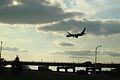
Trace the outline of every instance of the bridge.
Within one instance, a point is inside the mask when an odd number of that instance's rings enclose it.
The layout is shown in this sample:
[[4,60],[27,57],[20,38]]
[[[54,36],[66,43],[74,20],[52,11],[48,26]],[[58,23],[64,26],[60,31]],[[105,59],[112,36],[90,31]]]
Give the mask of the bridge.
[[[51,66],[68,66],[81,67],[94,67],[95,65],[95,64],[89,63],[70,63],[56,62],[36,62],[30,61],[32,62],[28,61],[19,61],[19,64],[24,65],[38,66],[40,65]],[[102,68],[113,68],[120,67],[120,64],[118,63],[111,63],[113,64],[105,63],[96,63],[96,67],[97,66],[101,67]],[[13,61],[3,61],[2,64],[7,65],[11,65],[15,62]]]
[[70,63],[56,62],[36,62],[30,61],[32,62],[28,61],[16,61],[18,62],[14,61],[4,61],[3,60],[2,65],[12,65],[10,66],[17,65],[24,65],[35,66],[39,66],[37,67],[41,66],[45,66],[46,67],[47,65],[48,70],[50,66],[54,66],[57,67],[57,70],[59,73],[60,69],[64,69],[66,73],[67,71],[68,73],[68,69],[73,69],[73,72],[77,71],[74,69],[77,67],[82,67],[86,68],[86,71],[93,70],[91,71],[97,70],[101,71],[102,68],[116,68],[120,67],[120,64],[112,64],[98,63],[94,64],[90,63],[85,62],[87,63]]
[[93,71],[91,72],[96,72],[97,71],[101,72],[103,68],[111,68],[115,69],[119,68],[120,70],[120,64],[118,63],[119,64],[111,63],[113,64],[101,63],[93,63],[89,62],[81,63],[70,63],[56,62],[37,62],[33,61],[35,62],[31,61],[20,61],[18,56],[14,59],[16,60],[11,61],[7,61],[3,59],[0,59],[0,69],[4,69],[1,67],[4,67],[8,65],[11,65],[11,67],[14,71],[14,69],[19,69],[17,68],[21,69],[22,66],[38,66],[38,70],[44,70],[42,71],[46,70],[50,70],[49,69],[50,66],[54,66],[57,67],[57,72],[61,71],[60,70],[60,69],[64,69],[66,73],[67,71],[68,73],[68,69],[72,69],[74,73],[75,71],[76,73],[76,67],[80,67],[81,68],[82,67],[86,69],[85,71],[88,72]]

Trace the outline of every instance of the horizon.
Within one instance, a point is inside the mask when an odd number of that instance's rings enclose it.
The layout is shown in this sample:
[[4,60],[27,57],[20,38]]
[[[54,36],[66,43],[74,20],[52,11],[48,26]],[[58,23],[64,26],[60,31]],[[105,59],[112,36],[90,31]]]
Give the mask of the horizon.
[[[119,63],[120,61],[120,42],[119,44],[120,36],[120,9],[119,0],[110,0],[109,2],[106,0],[70,0],[72,1],[66,0],[24,0],[3,0],[1,1],[0,2],[0,41],[3,41],[2,57],[6,60],[13,60],[16,56],[17,54],[20,58],[20,60],[27,61],[46,61],[55,62],[53,61],[60,62],[74,62],[78,63],[89,61],[94,62],[95,52],[96,47],[100,45],[102,46],[97,49],[98,56],[97,62],[104,63]],[[80,32],[84,29],[82,28],[86,28],[86,34],[83,36],[78,37],[80,38],[67,38],[66,36],[68,31],[72,33],[78,33]]]

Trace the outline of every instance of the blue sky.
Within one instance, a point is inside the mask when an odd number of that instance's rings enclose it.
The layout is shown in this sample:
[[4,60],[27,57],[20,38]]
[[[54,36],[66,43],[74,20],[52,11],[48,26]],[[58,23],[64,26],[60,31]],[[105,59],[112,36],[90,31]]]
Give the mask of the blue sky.
[[[98,49],[98,62],[117,62],[117,64],[120,60],[120,46],[119,42],[120,38],[120,15],[119,17],[120,11],[119,0],[66,0],[1,0],[0,3],[0,38],[3,42],[3,48],[2,57],[3,57],[7,60],[13,60],[17,54],[18,54],[22,61],[23,60],[27,60],[31,61],[33,60],[37,61],[42,59],[45,61],[71,62],[81,62],[90,61],[94,62],[94,54],[95,48],[99,45],[103,46],[102,47]],[[67,38],[64,36],[68,33],[65,33],[69,31],[72,33],[76,33],[81,31],[85,26],[87,28],[86,32],[87,34],[77,39],[73,38]]]

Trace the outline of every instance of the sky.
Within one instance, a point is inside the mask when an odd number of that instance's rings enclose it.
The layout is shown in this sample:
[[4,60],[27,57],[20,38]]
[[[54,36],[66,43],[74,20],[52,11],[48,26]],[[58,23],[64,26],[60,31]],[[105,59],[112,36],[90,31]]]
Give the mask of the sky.
[[[3,57],[7,60],[13,60],[16,56],[17,55],[19,56],[21,61],[48,61],[53,62],[51,61],[62,62],[77,62],[75,63],[89,61],[94,62],[95,48],[100,45],[102,46],[98,48],[98,58],[97,62],[106,63],[119,63],[120,61],[120,23],[120,0],[67,0],[0,0],[0,40],[3,41],[3,45],[2,56]],[[84,27],[86,27],[86,35],[83,36],[78,38],[79,39],[73,38],[66,38],[67,32],[76,33],[81,32]]]

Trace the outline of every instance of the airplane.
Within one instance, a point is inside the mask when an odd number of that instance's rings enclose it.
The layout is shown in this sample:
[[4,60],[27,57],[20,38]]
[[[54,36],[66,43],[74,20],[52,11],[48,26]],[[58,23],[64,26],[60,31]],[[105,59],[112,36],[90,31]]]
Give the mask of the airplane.
[[72,33],[68,32],[67,31],[68,35],[66,35],[66,37],[70,38],[68,37],[79,38],[77,37],[82,36],[87,33],[85,33],[86,28],[85,27],[82,31],[82,32],[75,34],[70,34]]

